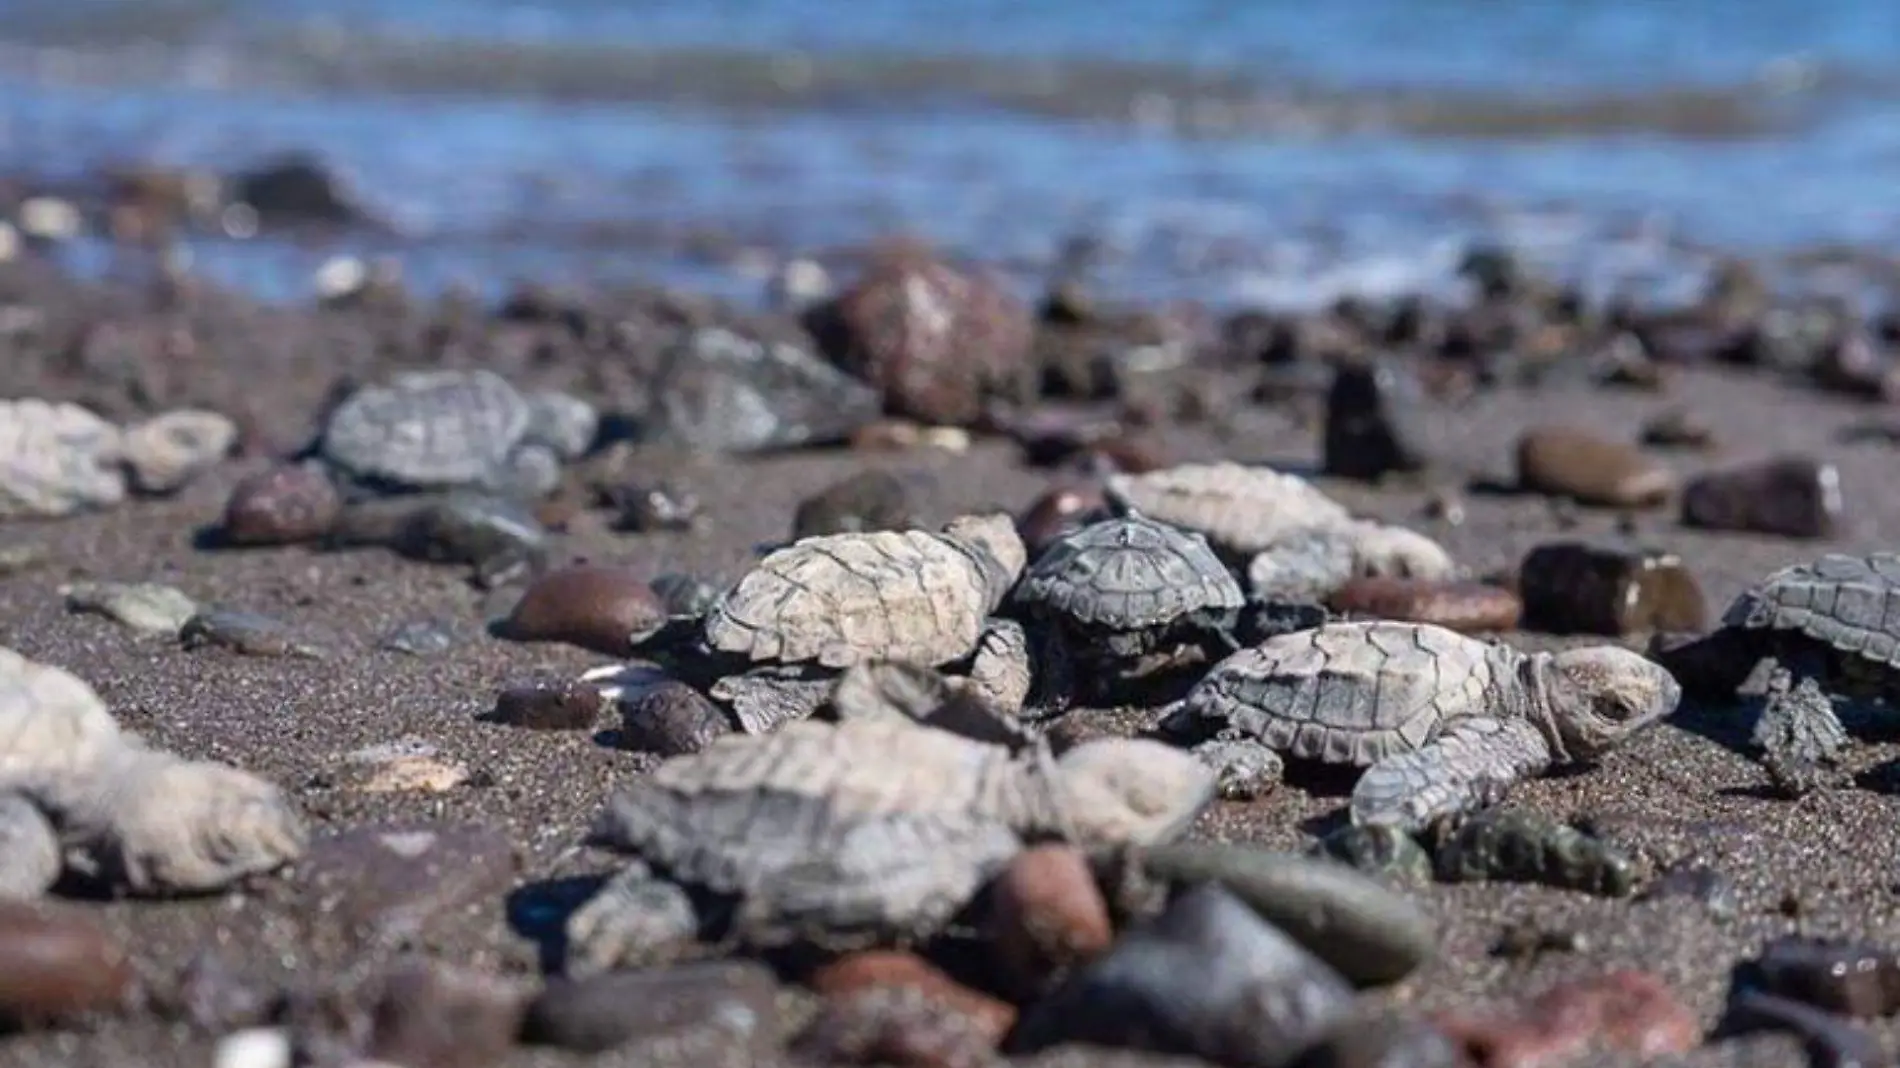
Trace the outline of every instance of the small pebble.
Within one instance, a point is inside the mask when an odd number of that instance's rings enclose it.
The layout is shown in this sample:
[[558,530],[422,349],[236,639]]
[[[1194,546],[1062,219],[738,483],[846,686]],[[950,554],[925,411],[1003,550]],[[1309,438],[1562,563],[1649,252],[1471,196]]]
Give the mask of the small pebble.
[[1285,1065],[1329,1034],[1350,1012],[1353,990],[1341,977],[1217,884],[1209,883],[1181,892],[1159,916],[1128,929],[1106,954],[1076,971],[1058,990],[1030,1006],[1004,1044],[1005,1052],[1019,1056],[1066,1044],[1098,1045],[1194,1056],[1216,1064],[1258,1066]]
[[405,739],[397,742],[369,746],[351,753],[347,758],[348,763],[364,770],[352,785],[361,792],[371,794],[390,793],[444,793],[468,781],[470,773],[464,764],[440,756],[435,746],[419,739]]
[[1770,993],[1793,998],[1829,1012],[1864,1018],[1884,1017],[1900,1010],[1900,952],[1864,943],[1783,937],[1766,944],[1755,964],[1761,986]]
[[1711,450],[1715,444],[1714,432],[1706,422],[1685,408],[1671,408],[1659,414],[1644,424],[1639,440],[1641,444],[1655,447]]
[[297,913],[314,927],[333,928],[348,936],[382,942],[409,940],[470,909],[490,904],[512,887],[518,869],[513,841],[501,831],[470,824],[426,823],[361,824],[314,842],[297,866],[303,904]]
[[1403,829],[1387,825],[1362,826],[1349,824],[1323,838],[1316,851],[1374,877],[1385,878],[1405,886],[1422,886],[1432,881],[1432,857],[1416,839]]
[[231,545],[252,546],[284,545],[316,541],[329,534],[342,508],[342,499],[330,478],[316,467],[305,465],[282,465],[245,477],[234,487],[218,530],[223,539]]
[[990,932],[1000,972],[1007,976],[1011,989],[1025,999],[1044,991],[1074,967],[1105,953],[1115,937],[1107,905],[1098,888],[1086,857],[1072,846],[1035,846],[1020,853],[997,879],[991,890],[992,914]]
[[510,686],[501,692],[486,719],[491,722],[537,730],[580,730],[593,728],[611,702],[598,688],[582,680],[546,680]]
[[1508,923],[1490,949],[1491,956],[1523,960],[1528,960],[1548,952],[1581,952],[1588,948],[1588,940],[1574,930],[1549,927],[1534,921]]
[[219,1039],[213,1052],[213,1068],[291,1068],[293,1061],[293,1044],[287,1030],[281,1027],[255,1027],[234,1032]]
[[699,752],[717,738],[732,732],[734,728],[728,716],[706,696],[690,685],[657,672],[649,672],[639,681],[627,686],[616,699],[622,717],[616,743],[622,749],[671,757]]
[[873,469],[848,477],[801,501],[794,512],[792,540],[828,534],[907,529],[917,525],[909,489],[899,478],[885,470]]
[[457,640],[451,625],[442,620],[420,620],[402,623],[393,628],[381,638],[378,644],[379,649],[423,657],[435,655],[445,652],[454,646]]
[[231,453],[238,441],[238,428],[232,420],[218,412],[181,410],[163,414],[128,429],[121,440],[132,486],[142,493],[155,495],[172,494]]
[[260,614],[240,610],[208,609],[191,616],[180,629],[179,638],[184,648],[220,647],[242,655],[261,657],[293,657],[322,660],[327,654],[322,648],[299,641],[284,623]]
[[1390,473],[1414,472],[1427,466],[1422,434],[1415,421],[1423,402],[1423,390],[1415,375],[1391,360],[1343,366],[1335,374],[1326,402],[1322,444],[1324,472],[1336,477],[1375,481]]
[[690,531],[703,525],[702,507],[698,498],[668,482],[661,482],[649,485],[629,485],[613,488],[607,495],[607,504],[617,512],[615,527],[623,531],[649,533]]
[[1354,982],[1365,986],[1395,982],[1419,967],[1436,950],[1437,934],[1431,919],[1405,896],[1338,862],[1238,845],[1178,842],[1139,851],[1137,862],[1149,878],[1179,886],[1216,883]]
[[754,962],[733,960],[608,973],[583,979],[554,977],[528,1007],[520,1032],[523,1042],[595,1054],[638,1040],[642,1053],[657,1060],[665,1053],[692,1055],[676,1063],[728,1063],[720,1052],[762,1053],[772,1044],[777,982],[771,970]]
[[1518,588],[1524,604],[1522,627],[1551,634],[1594,634],[1614,637],[1650,631],[1701,631],[1707,623],[1707,605],[1700,585],[1678,555],[1651,550],[1625,550],[1568,541],[1537,546],[1525,557],[1518,570]]
[[1627,508],[1651,507],[1663,504],[1676,489],[1679,480],[1667,467],[1646,456],[1634,446],[1601,438],[1584,431],[1559,426],[1528,431],[1517,444],[1517,475],[1521,490],[1570,499],[1585,505]]
[[1032,558],[1065,534],[1107,514],[1106,502],[1099,488],[1072,486],[1050,490],[1031,504],[1016,520],[1018,530]]
[[654,634],[666,621],[667,611],[649,585],[629,569],[586,565],[559,569],[545,574],[528,587],[507,618],[496,629],[497,636],[523,642],[560,642],[608,656],[629,656],[637,643]]
[[130,991],[135,974],[124,950],[104,930],[76,908],[15,901],[0,901],[0,1027],[28,1027],[44,1025],[81,1014],[120,1006]]
[[1783,456],[1736,468],[1705,474],[1690,481],[1683,491],[1682,521],[1685,526],[1710,530],[1746,532],[1807,539],[1834,537],[1841,529],[1844,504],[1839,472],[1834,464],[1797,456]]
[[1456,1045],[1443,1031],[1418,1018],[1387,1011],[1357,1014],[1293,1064],[1293,1068],[1468,1068],[1468,1063]]
[[1365,577],[1352,579],[1333,592],[1328,604],[1333,611],[1348,616],[1433,624],[1465,633],[1514,630],[1518,624],[1521,608],[1518,596],[1511,591],[1477,582]]
[[76,582],[59,587],[68,610],[102,615],[141,633],[177,636],[187,621],[200,610],[193,599],[176,588],[155,583]]
[[1442,882],[1498,881],[1531,882],[1612,897],[1628,896],[1634,888],[1634,863],[1621,851],[1566,824],[1524,811],[1491,809],[1465,821],[1437,851],[1435,873]]
[[983,1021],[910,985],[866,989],[825,999],[814,1019],[793,1039],[788,1051],[801,1064],[892,1066],[896,1068],[989,1068],[997,1063],[995,1052],[996,1036]]
[[1702,1034],[1695,1016],[1663,982],[1648,973],[1626,970],[1557,985],[1519,1007],[1483,1014],[1459,1011],[1436,1014],[1435,1020],[1481,1068],[1544,1068],[1578,1062],[1593,1049],[1622,1054],[1645,1061],[1687,1053],[1701,1042]]
[[943,1010],[963,1015],[968,1025],[982,1036],[985,1045],[992,1050],[1016,1020],[1016,1010],[1009,1004],[961,984],[915,953],[892,950],[869,950],[842,957],[817,969],[808,980],[812,989],[830,999],[845,999],[869,992],[909,989]]
[[524,999],[507,984],[494,977],[419,960],[399,968],[384,978],[381,994],[373,1010],[370,1035],[365,1052],[370,1058],[405,1068],[480,1068],[503,1061],[514,1045],[525,1007]]

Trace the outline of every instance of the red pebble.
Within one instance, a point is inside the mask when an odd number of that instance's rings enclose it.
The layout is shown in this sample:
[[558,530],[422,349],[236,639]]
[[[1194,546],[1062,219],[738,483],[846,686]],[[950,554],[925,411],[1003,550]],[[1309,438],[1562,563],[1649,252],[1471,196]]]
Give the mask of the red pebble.
[[316,540],[329,532],[341,507],[341,498],[329,478],[319,471],[300,465],[279,465],[244,478],[234,488],[225,510],[221,529],[225,540],[234,545],[284,545]]
[[992,936],[999,967],[1014,993],[1028,998],[1046,989],[1067,970],[1107,951],[1115,937],[1107,905],[1080,850],[1067,846],[1038,846],[1021,852],[996,881],[993,892]]
[[1439,1014],[1433,1021],[1455,1040],[1481,1068],[1554,1068],[1575,1063],[1593,1050],[1621,1053],[1643,1060],[1685,1053],[1699,1044],[1702,1032],[1693,1014],[1659,978],[1637,970],[1620,970],[1594,978],[1557,985],[1520,1007],[1486,1013],[1452,1012]]

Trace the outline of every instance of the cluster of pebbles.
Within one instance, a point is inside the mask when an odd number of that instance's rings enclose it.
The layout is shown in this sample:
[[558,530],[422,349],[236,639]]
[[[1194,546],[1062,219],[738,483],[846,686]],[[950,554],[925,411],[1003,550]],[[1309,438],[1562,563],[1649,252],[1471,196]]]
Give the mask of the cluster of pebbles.
[[[1290,465],[1222,459],[1164,463],[1141,432],[1177,419],[1229,424],[1252,408],[1318,403],[1320,474],[1343,483],[1428,488],[1433,522],[1457,525],[1467,492],[1546,497],[1558,527],[1593,507],[1636,517],[1675,501],[1682,526],[1800,540],[1836,535],[1845,507],[1832,465],[1787,455],[1681,478],[1654,451],[1710,446],[1686,412],[1655,421],[1632,443],[1557,424],[1524,431],[1511,478],[1452,470],[1427,448],[1420,413],[1463,392],[1583,374],[1609,388],[1650,389],[1687,357],[1800,373],[1835,392],[1886,391],[1867,340],[1824,312],[1779,319],[1732,273],[1687,317],[1588,311],[1485,254],[1467,264],[1480,296],[1471,308],[1341,306],[1302,320],[1234,315],[1202,355],[1190,321],[1098,310],[1061,287],[1037,314],[983,274],[901,245],[874,257],[856,286],[806,307],[795,331],[665,310],[615,331],[548,293],[520,292],[499,312],[527,366],[615,352],[635,371],[530,387],[489,366],[432,366],[339,383],[295,446],[252,449],[239,419],[185,406],[120,425],[69,399],[0,400],[0,519],[56,519],[179,491],[238,452],[265,453],[202,531],[202,550],[384,547],[415,561],[467,567],[494,640],[574,646],[605,660],[587,671],[502,686],[481,718],[504,728],[592,732],[636,757],[571,850],[612,866],[570,886],[523,886],[507,837],[474,823],[371,824],[313,837],[291,793],[241,769],[148,747],[75,673],[0,647],[0,956],[0,1021],[19,1030],[63,1029],[138,1007],[217,1033],[220,1068],[314,1064],[485,1065],[544,1049],[651,1056],[655,1063],[987,1065],[1079,1046],[1126,1064],[1530,1066],[1673,1057],[1718,1040],[1655,973],[1624,969],[1574,976],[1512,1003],[1427,1013],[1402,988],[1443,946],[1428,884],[1529,883],[1592,899],[1698,897],[1716,912],[1729,889],[1707,868],[1653,872],[1609,832],[1511,803],[1524,782],[1579,774],[1695,699],[1725,705],[1766,677],[1752,742],[1775,789],[1797,796],[1844,789],[1848,733],[1830,698],[1889,696],[1900,673],[1900,554],[1820,555],[1767,574],[1713,618],[1687,563],[1656,547],[1567,536],[1538,543],[1508,570],[1479,575],[1423,531],[1358,508]],[[969,450],[980,435],[1007,439],[1057,484],[1018,514],[986,506],[929,524],[889,472],[859,472],[804,500],[789,532],[733,579],[560,559],[562,529],[599,510],[617,532],[695,534],[708,522],[693,492],[650,471],[678,450],[737,455],[845,443],[857,450]],[[196,962],[169,987],[86,915],[85,898],[257,894],[362,942],[362,972],[275,990]],[[1850,941],[1780,938],[1736,972],[1731,1024],[1799,1032],[1841,1063],[1878,1063],[1878,1046],[1850,1020],[1900,1011],[1900,957]],[[61,583],[63,604],[186,648],[321,660],[332,650],[272,616],[199,600],[158,581]],[[420,952],[427,921],[533,889],[523,922],[547,974],[506,976]],[[1204,820],[1328,772],[1346,777],[1344,808],[1299,851],[1205,838]],[[423,743],[352,755],[381,770],[362,790],[442,792],[469,779]],[[429,658],[462,640],[453,621],[415,620],[377,637],[379,648]],[[401,295],[362,289],[330,310],[401,322]],[[1531,926],[1500,937],[1500,958],[1564,950],[1563,935]],[[1241,371],[1248,403],[1199,375]]]

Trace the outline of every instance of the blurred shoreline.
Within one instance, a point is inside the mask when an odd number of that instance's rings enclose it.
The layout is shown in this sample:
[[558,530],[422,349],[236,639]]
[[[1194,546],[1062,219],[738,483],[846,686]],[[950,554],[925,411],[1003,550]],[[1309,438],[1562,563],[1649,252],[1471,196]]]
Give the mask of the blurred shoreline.
[[[1900,52],[1900,15],[1858,0],[1771,1],[1741,12],[1700,0],[1660,13],[1633,0],[1579,6],[1369,2],[1346,12],[1156,10],[1116,3],[1093,21],[1059,3],[1028,12],[979,2],[930,10],[893,0],[848,19],[819,17],[789,0],[734,0],[700,9],[563,0],[539,4],[178,0],[81,6],[21,0],[0,32],[0,210],[40,194],[76,204],[85,220],[61,255],[81,275],[109,269],[114,231],[168,229],[194,271],[276,301],[307,297],[312,275],[336,256],[399,261],[406,283],[424,293],[462,285],[492,297],[523,277],[566,285],[649,281],[749,300],[762,280],[796,257],[833,258],[900,231],[1001,267],[1029,293],[1085,258],[1094,287],[1128,298],[1313,308],[1350,293],[1444,292],[1461,249],[1499,243],[1598,297],[1683,300],[1725,254],[1762,262],[1778,284],[1883,302],[1900,214],[1888,191],[1900,163],[1900,81],[1883,48]],[[152,204],[152,190],[135,192],[148,219],[127,221],[125,175],[136,172],[181,186],[252,171],[293,155],[312,160],[361,210],[338,226],[280,228]]]

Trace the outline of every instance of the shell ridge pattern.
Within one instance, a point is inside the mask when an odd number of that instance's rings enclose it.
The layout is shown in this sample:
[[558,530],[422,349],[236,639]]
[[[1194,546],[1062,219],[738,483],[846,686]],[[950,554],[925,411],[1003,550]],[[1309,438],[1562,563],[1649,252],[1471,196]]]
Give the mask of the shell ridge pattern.
[[[842,546],[835,542],[815,542],[811,548],[814,554],[832,565],[838,582],[847,581],[862,588],[876,604],[876,612],[854,611],[854,605],[831,603],[835,613],[828,628],[841,640],[841,654],[848,658],[850,648],[861,646],[888,650],[897,644],[891,625],[893,614],[885,582],[878,580],[890,577],[879,573],[885,570],[874,560],[854,560],[841,550]],[[873,557],[880,556],[880,539],[875,534],[861,542]],[[838,656],[826,656],[827,649],[815,650],[819,660],[829,666],[847,666],[832,663]]]

